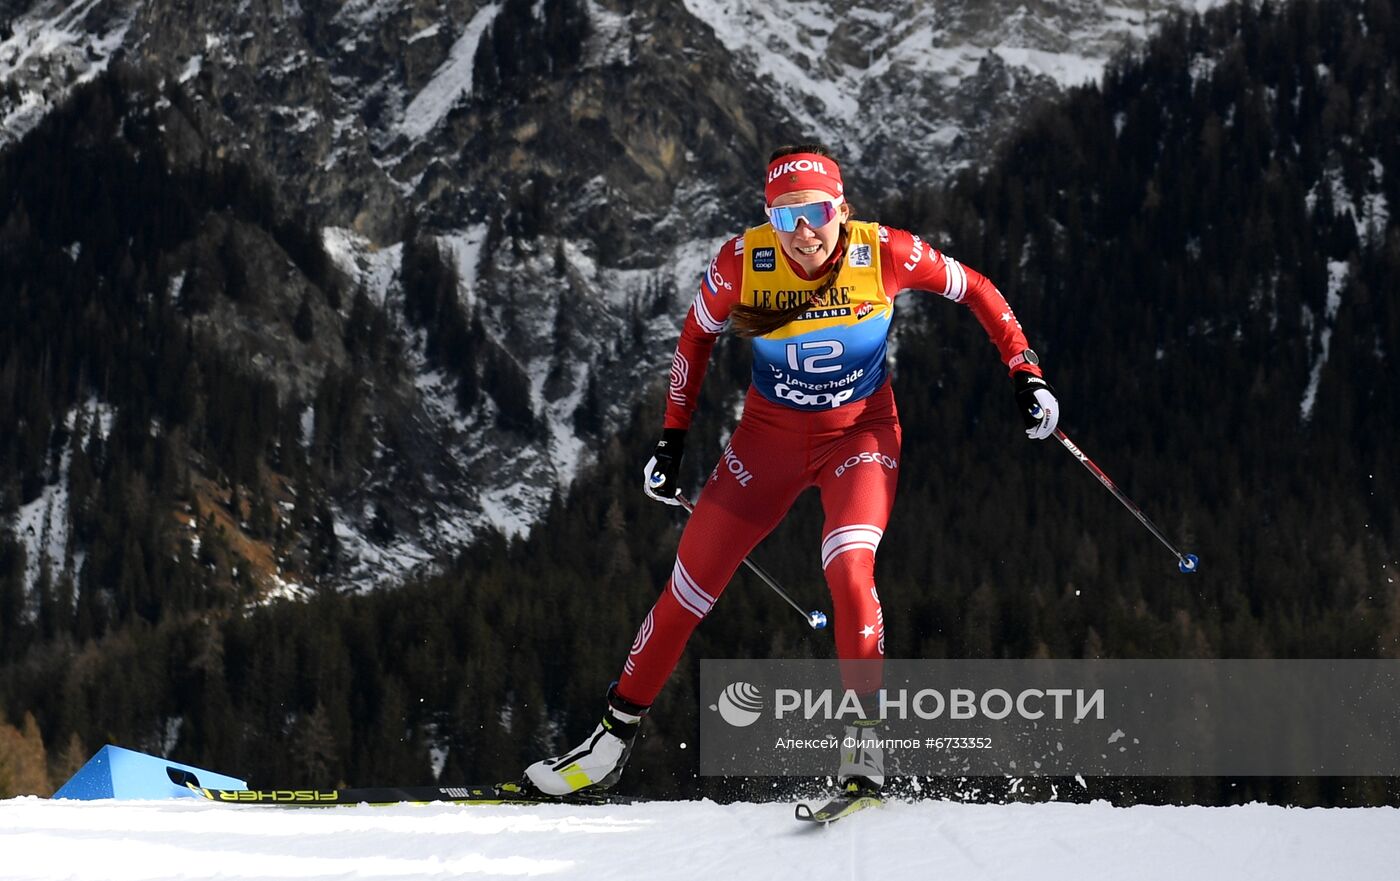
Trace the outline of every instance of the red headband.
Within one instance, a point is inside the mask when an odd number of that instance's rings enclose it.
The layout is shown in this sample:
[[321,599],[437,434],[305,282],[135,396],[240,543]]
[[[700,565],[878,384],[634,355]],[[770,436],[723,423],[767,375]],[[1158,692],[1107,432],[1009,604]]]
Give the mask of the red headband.
[[772,206],[776,198],[788,192],[812,189],[819,190],[836,198],[844,195],[840,169],[837,163],[829,157],[811,153],[797,153],[779,157],[768,166],[765,189],[766,205]]

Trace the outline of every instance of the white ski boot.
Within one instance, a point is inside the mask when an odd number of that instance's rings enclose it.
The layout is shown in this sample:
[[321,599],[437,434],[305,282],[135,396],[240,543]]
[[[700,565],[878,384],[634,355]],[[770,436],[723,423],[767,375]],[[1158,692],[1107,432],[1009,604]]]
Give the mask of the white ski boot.
[[885,783],[884,749],[879,743],[877,730],[880,720],[858,720],[852,725],[846,725],[841,752],[841,762],[837,777],[837,784],[842,792],[857,795],[877,795]]
[[632,748],[634,739],[648,708],[633,704],[617,696],[614,685],[609,689],[606,709],[602,720],[588,738],[576,748],[563,755],[534,763],[527,768],[525,774],[530,783],[542,793],[552,796],[567,796],[585,789],[592,790],[607,790],[619,780]]

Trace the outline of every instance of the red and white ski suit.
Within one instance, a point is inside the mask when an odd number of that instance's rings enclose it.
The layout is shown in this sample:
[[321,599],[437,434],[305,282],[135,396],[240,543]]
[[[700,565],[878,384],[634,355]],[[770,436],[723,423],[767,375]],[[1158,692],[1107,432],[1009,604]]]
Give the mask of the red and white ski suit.
[[[671,578],[635,636],[616,694],[638,705],[650,706],[674,668],[693,630],[714,606],[745,556],[778,524],[803,489],[818,486],[825,516],[818,548],[833,603],[833,629],[839,659],[881,662],[884,656],[884,624],[874,578],[875,555],[894,501],[900,454],[901,430],[885,365],[886,345],[895,295],[906,289],[928,290],[971,308],[1009,369],[1040,372],[1021,357],[1030,346],[1004,297],[986,277],[932,248],[908,232],[871,223],[850,222],[844,263],[832,289],[797,320],[754,341],[753,379],[739,423],[700,496],[682,535]],[[711,263],[686,317],[673,362],[665,428],[688,428],[713,347],[734,304],[778,308],[814,292],[828,269],[809,279],[783,252],[767,223],[725,243]],[[879,662],[843,666],[844,686],[863,696],[879,689]]]

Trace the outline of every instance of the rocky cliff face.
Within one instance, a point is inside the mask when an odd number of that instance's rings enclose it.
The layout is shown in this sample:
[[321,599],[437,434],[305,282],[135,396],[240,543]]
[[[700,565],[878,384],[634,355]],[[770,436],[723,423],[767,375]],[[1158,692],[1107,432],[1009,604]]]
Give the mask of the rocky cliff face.
[[[1155,16],[1210,0],[1126,0],[1109,8],[1087,0],[953,2],[834,0],[763,5],[733,0],[284,0],[41,0],[0,5],[0,144],[17,140],[74,85],[101,74],[113,58],[153,73],[185,98],[165,129],[171,159],[193,163],[208,154],[241,158],[276,183],[279,198],[308,212],[349,283],[386,311],[403,352],[396,382],[377,382],[376,425],[395,422],[393,447],[335,500],[342,584],[392,581],[414,566],[457,548],[484,525],[520,532],[663,376],[678,324],[705,262],[724,236],[760,220],[757,175],[772,145],[807,138],[824,139],[846,156],[856,200],[867,200],[986,161],[1002,136],[1039,102],[1098,75],[1111,53],[1147,36]],[[309,295],[306,282],[256,231],[235,225],[201,234],[229,242],[254,265],[253,278],[269,287],[259,306],[223,301],[197,319],[252,369],[273,376],[282,395],[309,402],[315,381],[343,365],[344,353],[327,344],[311,352],[290,345],[288,311],[310,301],[318,326],[337,327],[351,305]],[[410,223],[432,239],[455,271],[461,311],[483,336],[469,369],[488,390],[464,410],[452,377],[428,357],[428,334],[405,317],[401,245]],[[400,524],[392,539],[371,536],[374,516]]]

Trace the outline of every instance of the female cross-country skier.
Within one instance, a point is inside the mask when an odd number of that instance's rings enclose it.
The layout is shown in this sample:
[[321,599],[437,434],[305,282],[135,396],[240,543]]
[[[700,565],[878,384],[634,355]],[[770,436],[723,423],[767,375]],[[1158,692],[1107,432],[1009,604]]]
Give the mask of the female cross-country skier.
[[[726,325],[753,342],[752,379],[741,419],[685,526],[670,580],[639,628],[618,681],[609,688],[603,719],[589,738],[571,752],[532,764],[525,774],[534,787],[551,796],[610,787],[620,776],[642,719],[669,676],[695,627],[710,612],[743,559],[779,523],[802,490],[818,487],[825,517],[819,556],[835,609],[832,624],[839,659],[866,662],[842,666],[843,686],[861,697],[877,694],[885,644],[882,614],[874,579],[875,556],[893,504],[900,456],[901,431],[886,365],[886,347],[896,295],[907,289],[930,291],[971,308],[1010,372],[1015,398],[1030,438],[1042,439],[1054,432],[1060,408],[1015,315],[992,282],[906,231],[851,219],[838,164],[825,147],[809,144],[777,149],[768,163],[764,192],[768,221],[725,243],[711,262],[684,322],[671,367],[669,394],[661,438],[644,470],[644,492],[660,501],[679,505],[677,479],[685,439],[714,343]],[[883,752],[872,742],[867,748],[843,749],[837,784],[853,792],[878,791],[884,782]],[[872,721],[847,733],[874,742]]]

